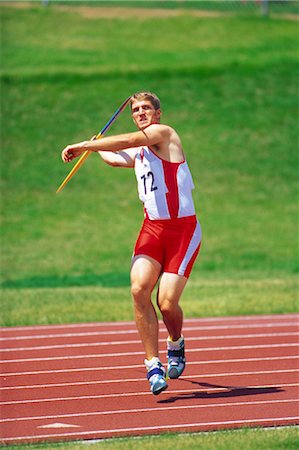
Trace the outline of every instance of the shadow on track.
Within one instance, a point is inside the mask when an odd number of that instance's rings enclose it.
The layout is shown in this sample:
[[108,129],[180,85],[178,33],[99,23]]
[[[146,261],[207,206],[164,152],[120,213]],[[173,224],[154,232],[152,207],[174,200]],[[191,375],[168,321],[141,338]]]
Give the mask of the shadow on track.
[[183,393],[177,396],[175,396],[162,400],[158,401],[158,403],[173,403],[177,401],[189,399],[209,399],[226,398],[239,397],[253,395],[271,394],[285,391],[279,387],[258,387],[228,386],[218,385],[207,383],[202,383],[182,378],[180,380],[196,385],[201,388],[206,388],[208,389],[215,388],[215,392],[204,392],[201,390],[199,391],[189,392],[185,394]]

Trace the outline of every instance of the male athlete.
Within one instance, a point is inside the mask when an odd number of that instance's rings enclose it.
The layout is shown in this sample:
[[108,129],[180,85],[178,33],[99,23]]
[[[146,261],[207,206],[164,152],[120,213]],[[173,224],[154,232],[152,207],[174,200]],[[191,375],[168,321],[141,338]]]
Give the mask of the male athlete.
[[158,333],[158,319],[150,296],[158,282],[157,304],[169,334],[167,341],[168,359],[167,372],[170,379],[178,378],[183,372],[185,365],[184,339],[182,335],[183,314],[179,302],[201,244],[201,229],[196,217],[192,196],[193,184],[192,177],[187,164],[180,139],[175,130],[169,126],[160,123],[161,111],[159,97],[149,92],[141,92],[132,96],[130,103],[133,120],[139,131],[131,133],[105,137],[99,140],[87,141],[67,146],[62,152],[63,162],[69,162],[87,150],[98,152],[104,161],[111,166],[135,168],[138,185],[139,196],[144,205],[144,221],[134,249],[131,270],[131,291],[134,302],[135,321],[146,353],[145,363],[152,393],[156,395],[167,389],[166,372],[159,358]]

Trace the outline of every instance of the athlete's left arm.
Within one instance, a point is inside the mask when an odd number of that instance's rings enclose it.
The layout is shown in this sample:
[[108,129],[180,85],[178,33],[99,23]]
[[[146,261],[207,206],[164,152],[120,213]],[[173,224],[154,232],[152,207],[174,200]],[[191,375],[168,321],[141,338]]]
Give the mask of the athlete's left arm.
[[145,129],[136,132],[106,137],[97,140],[85,141],[75,144],[67,146],[62,152],[62,158],[64,162],[69,162],[80,155],[87,150],[95,152],[106,152],[104,151],[115,152],[134,147],[159,145],[168,138],[170,131],[170,127],[160,124],[152,124]]
[[109,165],[113,167],[119,167],[132,168],[134,167],[135,159],[137,153],[137,149],[133,148],[129,149],[128,149],[117,152],[101,151],[98,152],[104,162]]

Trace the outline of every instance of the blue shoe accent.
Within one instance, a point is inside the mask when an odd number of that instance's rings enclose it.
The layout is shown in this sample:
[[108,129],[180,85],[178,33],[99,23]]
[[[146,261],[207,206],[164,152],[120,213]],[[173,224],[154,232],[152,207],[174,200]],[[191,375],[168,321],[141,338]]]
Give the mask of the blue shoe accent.
[[170,344],[168,340],[168,364],[167,369],[168,377],[171,379],[175,379],[179,378],[182,374],[185,368],[186,363],[185,354],[184,340],[182,340],[180,344],[181,349],[171,349],[171,342]]
[[162,392],[167,389],[168,386],[166,382],[165,375],[166,375],[165,370],[163,366],[159,361],[153,368],[148,371],[147,376],[148,381],[149,380],[150,384],[150,388],[151,392],[155,395],[159,395]]

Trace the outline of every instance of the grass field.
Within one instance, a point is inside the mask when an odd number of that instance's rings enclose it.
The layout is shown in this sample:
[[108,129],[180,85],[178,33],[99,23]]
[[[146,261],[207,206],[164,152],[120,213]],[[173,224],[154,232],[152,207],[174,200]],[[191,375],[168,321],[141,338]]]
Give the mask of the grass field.
[[[196,450],[200,449],[207,450],[245,450],[278,450],[283,449],[294,450],[298,449],[298,433],[295,427],[291,428],[265,429],[245,429],[234,431],[229,430],[221,432],[167,435],[159,436],[150,436],[139,438],[126,438],[117,440],[113,439],[99,442],[94,441],[89,442],[67,443],[51,444],[50,448],[54,450],[82,450],[86,449],[95,450],[117,450],[121,448],[123,450],[138,450],[141,448],[145,450],[155,450],[158,448],[169,450]],[[32,446],[26,445],[10,446],[10,450],[42,450],[49,449],[49,445],[37,444]]]
[[[137,198],[133,171],[107,167],[93,154],[59,196],[54,193],[70,168],[61,163],[60,151],[66,144],[87,138],[99,131],[122,101],[133,92],[144,89],[156,91],[162,101],[165,122],[177,129],[181,135],[196,185],[194,196],[204,235],[202,250],[182,299],[185,315],[189,317],[294,312],[298,310],[298,141],[298,67],[297,22],[280,18],[263,18],[258,14],[200,18],[192,15],[192,9],[177,17],[129,17],[102,19],[96,14],[88,19],[75,7],[64,10],[57,5],[43,8],[38,2],[27,9],[0,5],[2,28],[2,124],[2,258],[1,267],[2,307],[1,324],[5,326],[90,321],[133,320],[129,288],[129,274],[131,252],[142,218],[142,207]],[[134,129],[127,110],[112,127],[111,134]]]

